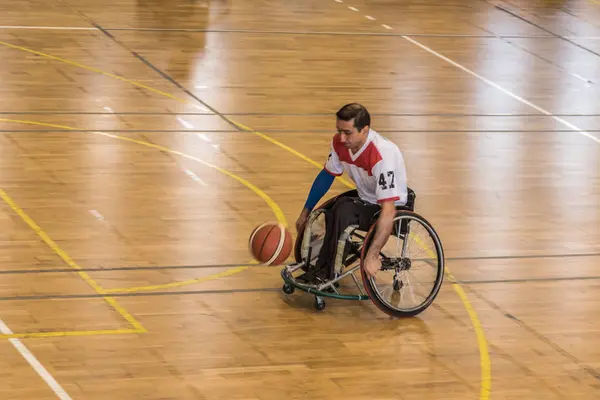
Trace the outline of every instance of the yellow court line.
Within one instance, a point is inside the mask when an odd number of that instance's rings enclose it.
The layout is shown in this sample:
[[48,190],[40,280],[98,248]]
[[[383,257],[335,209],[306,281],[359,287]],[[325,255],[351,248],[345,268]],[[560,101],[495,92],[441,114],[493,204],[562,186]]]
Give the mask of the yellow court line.
[[0,122],[7,122],[21,124],[40,126],[56,128],[67,130],[75,130],[75,128],[69,126],[47,123],[42,123],[33,121],[23,120],[10,119],[0,118]]
[[[491,370],[489,354],[487,347],[484,333],[476,313],[463,290],[456,289],[461,287],[456,283],[452,285],[459,296],[471,320],[477,336],[482,366],[482,377],[480,399],[485,400],[489,398],[489,389],[491,386]],[[39,55],[106,75],[132,84],[149,90],[181,102],[196,105],[195,103],[180,99],[172,95],[157,90],[128,79],[115,76],[95,68],[90,67],[74,62],[19,46],[0,41],[0,44],[23,51]],[[322,165],[297,151],[262,133],[253,130],[225,116],[221,117],[240,127],[282,148],[283,149],[320,168]],[[354,187],[350,183],[342,178],[336,177],[339,181],[349,188]]]
[[[16,214],[20,216],[27,225],[34,230],[37,235],[70,267],[76,270],[81,270],[82,268],[60,247],[53,241],[41,227],[26,214],[4,190],[0,188],[0,196],[4,201]],[[145,328],[113,298],[104,296],[104,300],[118,313],[137,330],[145,332]],[[80,271],[79,276],[99,294],[104,295],[106,293],[103,288],[94,281],[86,272]]]
[[[233,124],[268,141],[274,144],[295,155],[305,161],[313,165],[318,168],[323,168],[324,164],[315,161],[305,155],[282,143],[263,133],[254,130],[236,121],[225,116],[222,117],[226,119]],[[336,179],[346,186],[350,188],[354,188],[354,185],[344,178],[340,176],[336,177]]]
[[128,293],[144,291],[150,291],[157,290],[174,288],[192,284],[205,282],[214,280],[233,275],[237,273],[241,272],[247,269],[248,267],[243,266],[230,269],[223,272],[190,280],[165,284],[135,287],[123,288],[113,288],[105,290],[110,293]]
[[[93,67],[88,66],[66,59],[30,49],[25,47],[14,45],[0,40],[0,44],[14,49],[34,54],[94,72],[119,80],[164,96],[182,103],[197,106],[196,102],[189,101],[140,83],[130,79],[121,77]],[[222,118],[234,125],[239,127],[264,139],[308,162],[320,168],[323,168],[323,163],[320,164],[299,152],[264,134],[247,127],[243,124],[239,123],[224,115],[221,115]],[[336,177],[337,180],[341,182],[346,186],[351,185],[348,181],[341,177]]]
[[[248,181],[228,171],[193,156],[162,146],[121,136],[98,131],[92,133],[106,136],[138,144],[174,154],[196,161],[208,167],[213,168],[226,175],[238,181],[250,189],[265,201],[274,212],[276,217],[277,221],[287,227],[287,221],[281,209],[268,195]],[[135,287],[125,288],[117,288],[106,290],[111,293],[122,293],[157,290],[165,289],[209,281],[236,274],[250,268],[245,266],[243,267],[236,267],[223,272],[210,275],[190,280],[165,284]],[[253,260],[249,263],[255,263]]]
[[447,273],[451,281],[451,285],[461,300],[471,320],[475,333],[480,353],[481,384],[480,389],[480,400],[486,400],[490,398],[491,390],[491,362],[486,338],[480,321],[474,308],[471,304],[466,293],[462,287],[448,270]]
[[104,75],[121,81],[126,82],[147,90],[178,101],[190,104],[192,104],[171,94],[170,94],[140,83],[104,71],[96,68],[91,67],[69,60],[65,59],[45,53],[36,51],[28,48],[0,41],[0,45],[1,45],[33,54],[34,54],[68,64],[84,69]]
[[124,334],[130,334],[145,333],[146,329],[115,329],[113,330],[100,330],[78,331],[68,331],[46,332],[15,333],[11,334],[4,334],[0,335],[0,339],[27,338],[47,338],[51,337],[80,336],[88,336]]
[[212,168],[236,180],[251,190],[265,201],[274,212],[278,222],[282,223],[283,225],[287,227],[287,221],[280,207],[263,191],[248,181],[241,177],[226,170],[216,166],[201,159],[163,146],[143,141],[122,136],[99,131],[91,133],[131,142],[156,149],[183,157],[200,163],[210,168]]
[[[474,308],[471,304],[465,291],[451,272],[445,267],[445,272],[449,279],[453,288],[461,300],[466,310],[475,331],[476,338],[480,352],[480,365],[481,375],[480,400],[488,400],[491,392],[491,362],[486,338],[482,327],[476,312]],[[411,235],[416,242],[420,244],[422,248],[428,252],[430,257],[435,258],[436,256],[430,248],[411,232]]]
[[[159,145],[118,135],[96,131],[91,133],[130,142],[173,154],[192,160],[214,169],[238,181],[242,184],[247,187],[264,200],[274,213],[277,221],[287,227],[287,222],[285,216],[279,206],[264,192],[250,182],[239,176],[196,157]],[[156,290],[183,286],[196,283],[204,282],[235,274],[244,271],[250,267],[237,267],[223,272],[181,282],[174,282],[166,284],[125,288],[119,288],[103,289],[105,294],[114,293],[121,293]],[[64,125],[57,125],[34,121],[29,121],[0,118],[0,122],[24,123],[31,125],[58,127],[69,130],[77,130],[77,128]],[[256,263],[252,259],[249,263]]]

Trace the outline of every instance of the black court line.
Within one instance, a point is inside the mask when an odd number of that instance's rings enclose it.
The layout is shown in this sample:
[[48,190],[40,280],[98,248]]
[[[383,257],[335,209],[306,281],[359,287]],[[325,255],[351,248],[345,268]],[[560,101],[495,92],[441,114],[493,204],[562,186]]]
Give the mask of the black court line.
[[62,295],[58,294],[50,295],[8,296],[0,297],[0,301],[22,301],[45,300],[83,299],[109,298],[120,297],[137,297],[187,295],[210,294],[225,294],[242,293],[265,292],[269,292],[282,291],[281,287],[277,288],[236,289],[210,290],[183,291],[165,292],[154,292],[150,291],[146,292],[117,293],[105,294],[78,294]]
[[90,20],[91,23],[95,26],[109,38],[123,48],[131,53],[136,58],[144,64],[181,90],[196,101],[222,119],[238,131],[242,132],[246,132],[247,130],[240,127],[213,107],[202,100],[172,77],[154,65],[144,57],[120,41],[109,32],[96,23]]
[[246,131],[222,114],[217,110],[206,103],[172,77],[154,65],[144,57],[119,40],[113,35],[89,17],[77,9],[69,5],[63,0],[57,0],[65,5],[88,22],[88,23],[96,28],[112,41],[128,52],[148,67],[172,84],[181,90],[196,101],[222,119],[238,131]]
[[542,342],[581,368],[594,378],[600,381],[600,372],[582,362],[570,353],[541,333],[524,322],[524,321],[513,314],[508,312],[494,302],[488,299],[475,290],[469,288],[468,291],[497,311],[513,321]]
[[474,256],[452,257],[446,257],[445,260],[448,261],[475,260],[501,260],[524,259],[534,259],[557,258],[562,258],[585,257],[600,257],[600,252],[592,252],[590,253],[574,253],[552,254],[548,254],[516,255],[507,255],[485,256]]
[[505,283],[521,283],[544,282],[569,281],[594,280],[600,280],[600,276],[580,276],[578,277],[550,277],[530,278],[508,279],[482,280],[457,280],[457,283],[461,284],[472,285],[484,284]]
[[[587,78],[577,75],[575,75],[566,68],[555,62],[549,59],[515,43],[508,38],[504,38],[497,34],[498,39],[503,41],[513,47],[543,61],[546,63],[555,67],[567,74],[576,77],[587,84],[595,84],[595,82]],[[486,28],[485,30],[489,32]]]
[[[230,264],[216,264],[194,265],[164,266],[165,265],[152,266],[110,267],[82,268],[77,270],[70,268],[63,268],[49,269],[52,267],[41,268],[19,269],[12,269],[0,270],[0,275],[22,274],[45,273],[68,273],[91,272],[139,271],[165,270],[186,269],[236,268],[237,267],[260,268],[266,268],[273,269],[278,267],[266,266],[260,264],[234,263]],[[573,254],[526,255],[516,256],[500,255],[502,256],[480,256],[448,257],[444,259],[448,261],[491,260],[507,260],[530,259],[564,258],[585,257],[600,257],[600,253],[577,253]],[[493,280],[488,281],[458,281],[461,283],[487,283],[500,282]],[[600,279],[600,277],[572,277],[570,278],[557,278],[560,279]],[[541,279],[555,279],[553,278],[538,278]]]
[[[488,113],[484,114],[476,113],[382,113],[372,112],[370,116],[385,117],[495,117],[538,117],[542,118],[565,117],[600,117],[600,114],[556,114],[548,115],[535,113],[499,114]],[[155,116],[159,115],[172,116],[186,115],[193,116],[218,116],[211,112],[137,112],[133,111],[113,112],[71,111],[0,111],[0,115],[110,115]],[[222,115],[231,116],[276,116],[327,117],[333,116],[335,112],[298,113],[248,112],[222,113]],[[217,88],[223,88],[222,85]]]
[[[100,294],[96,293],[90,294],[55,294],[39,295],[17,296],[6,296],[0,297],[0,301],[23,301],[46,300],[83,299],[111,298],[118,297],[140,297],[197,295],[216,294],[252,293],[263,292],[273,292],[282,291],[281,287],[262,287],[264,288],[242,289],[224,289],[202,290],[172,291],[150,291],[128,292]],[[571,278],[536,278],[519,280],[479,281],[458,281],[455,283],[472,286],[481,283],[519,283],[543,279],[549,281],[588,279],[600,280],[600,277],[582,277],[578,278],[575,277]],[[451,283],[447,280],[447,284]]]
[[200,269],[223,268],[251,267],[274,268],[270,266],[264,266],[257,264],[248,264],[241,263],[237,264],[226,264],[204,265],[192,265],[170,266],[142,266],[120,267],[109,267],[83,268],[75,270],[71,268],[50,269],[46,268],[24,269],[20,270],[16,269],[4,270],[0,270],[0,275],[20,274],[41,273],[67,273],[90,272],[103,272],[126,271],[141,271],[164,270],[189,269]]
[[596,28],[600,28],[600,25],[596,25],[595,21],[590,21],[585,18],[582,16],[577,15],[573,12],[565,7],[561,7],[560,10],[566,14],[571,16],[585,23],[593,26]]
[[[367,32],[335,31],[319,31],[297,30],[271,30],[249,29],[225,29],[183,28],[153,28],[119,27],[103,27],[102,29],[109,31],[159,32],[166,33],[171,32],[175,33],[179,32],[194,33],[217,33],[262,34],[289,35],[313,35],[336,36],[356,36],[413,37],[452,38],[487,38],[494,39],[499,36],[491,34],[453,34],[449,33],[431,34],[421,33]],[[500,37],[507,38],[540,39],[554,39],[556,34],[549,34],[547,35],[500,35]],[[600,36],[566,36],[563,38],[584,39],[600,39]]]
[[493,4],[493,6],[497,9],[514,17],[547,33],[555,38],[563,40],[585,51],[598,57],[600,57],[600,54],[590,49],[575,42],[571,39],[561,35],[555,33],[545,28],[540,25],[529,20],[515,13],[500,6]]
[[[497,35],[483,34],[465,34],[443,33],[434,34],[422,33],[403,33],[381,32],[361,32],[339,31],[300,31],[278,30],[236,29],[174,28],[157,28],[149,27],[145,28],[137,27],[103,27],[103,30],[110,31],[122,31],[175,33],[179,32],[194,33],[227,33],[258,34],[299,35],[320,35],[343,36],[361,36],[422,37],[445,38],[488,38],[492,39],[497,37]],[[83,30],[82,27],[54,27],[50,26],[45,29],[46,33],[55,32],[62,32],[71,30],[100,31],[99,27],[93,26]],[[541,39],[554,39],[554,36],[546,35],[517,35],[501,35],[501,37],[506,38]],[[600,36],[579,36],[564,36],[564,38],[571,39],[590,39],[595,40],[600,39]],[[8,30],[12,28],[26,31],[29,27],[5,25],[1,25],[0,29]],[[31,27],[31,29],[36,29],[36,27]]]
[[[33,133],[48,132],[46,133],[59,132],[94,132],[117,133],[219,133],[235,133],[248,134],[253,132],[241,130],[229,130],[209,129],[205,130],[197,129],[123,129],[124,130],[114,129],[107,130],[101,129],[0,129],[0,133],[25,133],[29,132]],[[569,129],[556,129],[552,130],[544,129],[513,129],[509,130],[489,129],[424,129],[420,130],[416,129],[376,129],[380,133],[568,133],[575,134],[580,133]],[[334,134],[335,130],[304,130],[292,129],[288,130],[268,129],[255,129],[256,132],[266,133],[323,134]],[[600,129],[585,129],[586,132],[600,132]]]
[[[2,129],[0,133],[20,133],[33,132],[37,133],[42,132],[83,132],[92,133],[96,132],[111,133],[187,133],[247,133],[236,130],[227,130],[209,129],[205,130],[199,129],[166,129],[162,130],[154,129],[112,129],[108,130],[96,129],[23,129],[19,130],[11,129]],[[299,131],[291,131],[290,132],[296,133]]]

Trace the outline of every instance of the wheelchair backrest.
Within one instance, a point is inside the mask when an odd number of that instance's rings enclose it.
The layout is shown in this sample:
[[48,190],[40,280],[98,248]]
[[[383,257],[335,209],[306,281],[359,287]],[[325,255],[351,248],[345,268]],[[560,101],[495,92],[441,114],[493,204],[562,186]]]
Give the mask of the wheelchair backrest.
[[408,194],[407,201],[406,205],[398,207],[396,208],[401,209],[407,209],[411,211],[414,211],[416,198],[416,193],[409,186],[408,190]]

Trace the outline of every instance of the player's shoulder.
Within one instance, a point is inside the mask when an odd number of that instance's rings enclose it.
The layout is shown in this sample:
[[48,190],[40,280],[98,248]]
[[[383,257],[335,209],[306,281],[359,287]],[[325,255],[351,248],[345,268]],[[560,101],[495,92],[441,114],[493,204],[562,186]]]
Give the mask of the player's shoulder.
[[373,130],[369,133],[372,135],[371,141],[373,145],[381,155],[383,158],[388,157],[403,157],[400,149],[395,143]]

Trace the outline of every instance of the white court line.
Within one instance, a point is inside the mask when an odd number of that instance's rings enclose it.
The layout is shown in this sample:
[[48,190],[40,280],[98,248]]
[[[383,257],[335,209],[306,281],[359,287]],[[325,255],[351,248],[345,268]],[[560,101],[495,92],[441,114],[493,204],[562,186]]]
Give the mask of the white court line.
[[187,169],[184,169],[184,172],[189,176],[196,182],[203,186],[208,186],[208,184],[198,177],[199,176],[192,171]]
[[440,58],[475,77],[515,99],[554,119],[564,125],[586,137],[600,144],[600,139],[583,130],[567,121],[554,115],[550,112],[539,106],[529,101],[524,99],[499,85],[480,75],[461,65],[413,39],[406,36],[401,36],[406,40],[418,46],[424,50]]
[[182,125],[188,129],[192,129],[194,128],[192,124],[191,124],[187,121],[180,117],[176,117],[176,118]]
[[200,133],[198,133],[197,136],[201,138],[203,140],[207,142],[211,142],[213,141],[204,134]]
[[593,83],[592,81],[575,73],[571,73],[573,76],[586,82],[588,87],[589,86],[591,86],[588,84]]
[[104,217],[96,210],[89,210],[90,214],[91,214],[97,219],[103,221],[104,219]]
[[[9,341],[15,348],[25,359],[38,374],[49,386],[60,400],[73,400],[62,387],[57,382],[29,350],[18,338],[10,338]],[[0,319],[0,333],[7,335],[13,334],[9,327]]]
[[50,30],[98,30],[98,28],[92,27],[70,27],[50,26],[0,26],[0,29],[27,29]]

